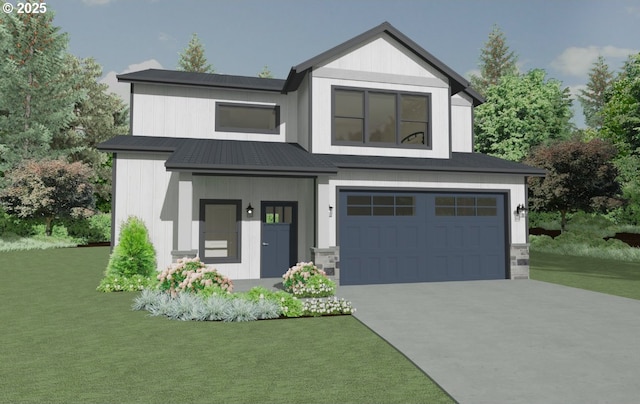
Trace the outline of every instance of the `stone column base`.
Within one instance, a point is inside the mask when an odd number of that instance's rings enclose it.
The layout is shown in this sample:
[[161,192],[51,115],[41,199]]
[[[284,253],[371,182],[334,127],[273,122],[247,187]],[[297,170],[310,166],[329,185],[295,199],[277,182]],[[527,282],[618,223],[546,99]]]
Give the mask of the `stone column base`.
[[510,263],[510,279],[529,279],[529,244],[511,244]]
[[326,248],[321,248],[311,247],[311,260],[317,267],[325,272],[329,278],[333,280],[339,285],[340,274],[339,265],[339,247],[337,246]]

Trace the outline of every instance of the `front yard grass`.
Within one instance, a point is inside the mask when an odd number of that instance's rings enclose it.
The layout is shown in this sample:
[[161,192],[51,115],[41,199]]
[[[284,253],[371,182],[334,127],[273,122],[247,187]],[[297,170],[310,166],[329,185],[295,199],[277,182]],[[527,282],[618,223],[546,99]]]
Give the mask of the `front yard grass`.
[[89,403],[93,402],[146,403],[186,402],[255,403],[355,403],[414,402],[426,403],[455,402],[400,353],[351,316],[324,317],[232,323],[175,321],[130,310],[135,293],[101,293],[95,291],[108,261],[109,248],[73,248],[0,253],[0,296],[4,297],[0,315],[0,403]]
[[620,296],[635,299],[640,299],[640,262],[632,262],[588,257],[570,256],[535,251],[531,251],[531,278],[538,280]]

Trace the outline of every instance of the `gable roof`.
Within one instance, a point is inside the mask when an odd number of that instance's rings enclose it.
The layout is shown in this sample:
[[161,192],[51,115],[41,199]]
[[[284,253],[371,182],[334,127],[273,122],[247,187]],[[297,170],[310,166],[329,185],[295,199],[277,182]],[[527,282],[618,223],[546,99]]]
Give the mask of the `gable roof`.
[[112,138],[98,145],[98,149],[105,152],[166,152],[171,153],[164,165],[168,171],[187,171],[201,173],[228,175],[315,176],[322,174],[336,174],[339,169],[396,170],[514,174],[532,176],[545,176],[545,170],[506,160],[478,153],[453,153],[450,159],[413,158],[399,157],[317,154],[309,153],[297,144],[290,143],[205,139],[154,137],[122,135]]
[[169,84],[173,84],[203,87],[212,87],[249,90],[256,90],[276,92],[281,92],[285,81],[281,79],[277,79],[219,74],[188,72],[171,70],[150,69],[118,75],[117,78],[119,82]]
[[[292,67],[284,85],[283,91],[286,92],[296,90],[307,73],[316,66],[337,56],[352,48],[369,41],[384,33],[391,37],[421,59],[444,75],[450,80],[450,84],[452,95],[464,90],[470,86],[469,82],[442,62],[411,39],[398,30],[388,22],[383,23],[310,59],[297,65]],[[478,93],[470,94],[473,98]]]

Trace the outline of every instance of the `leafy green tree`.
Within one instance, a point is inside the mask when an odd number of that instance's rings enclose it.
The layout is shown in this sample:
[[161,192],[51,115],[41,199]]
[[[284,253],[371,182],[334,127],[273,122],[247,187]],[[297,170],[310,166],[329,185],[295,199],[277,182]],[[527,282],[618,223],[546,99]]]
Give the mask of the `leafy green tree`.
[[272,78],[274,77],[271,71],[268,67],[269,66],[265,65],[260,73],[258,73],[258,77],[261,78]]
[[532,150],[525,162],[530,165],[545,169],[547,173],[546,177],[532,177],[528,178],[529,190],[529,202],[534,210],[561,212],[561,231],[565,230],[567,213],[579,210],[590,211],[601,211],[620,206],[620,185],[617,180],[618,170],[612,160],[617,154],[617,149],[610,143],[596,138],[586,143],[577,139],[556,142],[545,146],[540,146]]
[[205,50],[196,33],[194,33],[188,45],[180,55],[180,58],[178,62],[178,69],[184,71],[191,72],[210,73],[214,73],[215,71],[211,64],[209,64],[205,55]]
[[0,32],[3,51],[0,55],[0,172],[6,171],[24,159],[41,158],[51,155],[50,144],[54,136],[66,129],[73,118],[73,108],[78,96],[71,84],[76,78],[65,72],[65,58],[68,40],[66,34],[59,32],[59,28],[53,25],[53,13],[49,11],[42,14],[27,13],[23,14],[11,13],[0,13]]
[[128,278],[138,275],[145,277],[151,276],[156,270],[156,255],[155,250],[149,238],[148,231],[143,221],[137,217],[131,216],[121,225],[119,240],[112,253],[105,274],[107,276],[112,276],[116,275]]
[[95,176],[93,185],[96,193],[96,204],[100,210],[106,212],[110,211],[111,187],[111,155],[97,151],[96,145],[115,136],[128,133],[128,109],[118,95],[109,92],[107,84],[99,83],[102,72],[102,68],[93,58],[79,59],[74,56],[68,55],[66,70],[76,77],[75,90],[83,96],[75,103],[74,112],[74,117],[66,131],[53,138],[52,148],[66,153],[70,161],[80,161],[84,162],[93,168]]
[[640,153],[640,54],[631,55],[624,65],[622,70],[613,82],[612,87],[606,95],[606,102],[602,110],[602,126],[601,135],[615,143],[621,150],[622,154]]
[[559,81],[546,78],[545,70],[535,69],[524,75],[504,76],[499,83],[488,87],[485,96],[487,101],[475,109],[474,122],[476,151],[493,155],[518,162],[526,157],[531,147],[539,145],[548,140],[567,138],[572,128],[570,121],[572,114],[568,88],[563,89]]
[[580,91],[578,98],[582,106],[586,124],[591,128],[598,129],[602,127],[603,119],[601,112],[605,104],[605,94],[610,89],[613,79],[613,75],[605,61],[604,57],[600,56],[594,64],[589,74],[589,80],[586,85],[586,89]]
[[518,75],[517,63],[518,59],[517,55],[508,47],[506,37],[497,25],[494,25],[484,46],[481,50],[479,68],[480,66],[480,76],[472,75],[471,80],[472,86],[479,92],[484,95],[490,86],[497,85],[502,77],[507,76]]
[[22,218],[44,218],[46,235],[51,236],[54,220],[58,219],[88,217],[93,213],[94,198],[92,185],[90,181],[92,170],[82,162],[69,163],[63,160],[29,160],[22,163],[13,169],[5,173],[8,186],[0,192],[0,200],[7,212]]

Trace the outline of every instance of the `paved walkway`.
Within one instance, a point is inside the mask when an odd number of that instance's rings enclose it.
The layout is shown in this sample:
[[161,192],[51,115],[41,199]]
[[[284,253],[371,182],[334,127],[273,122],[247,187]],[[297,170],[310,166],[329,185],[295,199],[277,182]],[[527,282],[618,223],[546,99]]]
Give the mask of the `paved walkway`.
[[356,317],[403,353],[461,403],[481,404],[520,403],[640,403],[640,301],[529,280],[509,281],[488,281],[352,286],[339,286],[338,295],[352,301],[357,309]]

